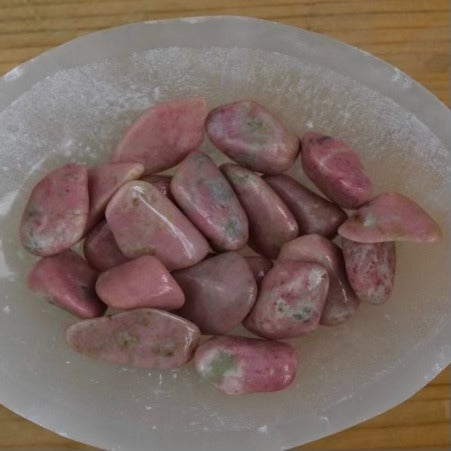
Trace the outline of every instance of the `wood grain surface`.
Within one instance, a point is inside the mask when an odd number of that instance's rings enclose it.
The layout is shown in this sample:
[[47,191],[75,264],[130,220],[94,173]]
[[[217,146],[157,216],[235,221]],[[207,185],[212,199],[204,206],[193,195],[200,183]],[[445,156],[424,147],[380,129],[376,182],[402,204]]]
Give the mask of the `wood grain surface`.
[[[0,74],[52,47],[90,32],[130,22],[172,17],[227,14],[260,17],[320,32],[366,50],[395,65],[421,83],[444,102],[449,104],[450,26],[450,6],[447,0],[202,0],[0,0]],[[296,449],[396,449],[431,448],[450,449],[450,370],[449,368],[409,400],[380,416],[347,430]],[[56,435],[25,420],[0,406],[0,449],[90,449],[86,446]]]

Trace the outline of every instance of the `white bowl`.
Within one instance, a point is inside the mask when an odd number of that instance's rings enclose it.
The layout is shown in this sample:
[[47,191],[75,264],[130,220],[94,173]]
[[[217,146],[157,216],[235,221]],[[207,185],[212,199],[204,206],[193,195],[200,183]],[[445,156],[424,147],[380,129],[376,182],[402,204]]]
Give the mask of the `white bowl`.
[[[450,179],[448,158],[451,147],[451,115],[446,106],[401,71],[360,50],[310,32],[265,21],[238,17],[205,17],[132,24],[85,36],[48,52],[10,71],[0,81],[0,402],[26,418],[60,434],[106,449],[210,451],[241,450],[281,450],[325,436],[381,413],[410,396],[442,370],[451,361],[451,308],[448,290]],[[446,237],[437,245],[398,244],[398,271],[393,298],[384,306],[362,305],[355,317],[338,328],[322,327],[309,337],[293,341],[301,352],[297,378],[290,388],[279,393],[226,397],[197,379],[191,367],[165,372],[113,366],[75,354],[63,342],[64,329],[76,319],[28,293],[24,277],[34,260],[21,249],[16,236],[20,215],[31,186],[50,168],[71,160],[92,163],[106,159],[113,143],[132,119],[154,102],[189,95],[206,96],[210,107],[244,97],[261,101],[300,134],[311,127],[344,138],[360,151],[364,163],[378,190],[398,190],[418,200],[440,223]],[[218,157],[210,143],[204,149]],[[302,178],[298,163],[293,172]]]

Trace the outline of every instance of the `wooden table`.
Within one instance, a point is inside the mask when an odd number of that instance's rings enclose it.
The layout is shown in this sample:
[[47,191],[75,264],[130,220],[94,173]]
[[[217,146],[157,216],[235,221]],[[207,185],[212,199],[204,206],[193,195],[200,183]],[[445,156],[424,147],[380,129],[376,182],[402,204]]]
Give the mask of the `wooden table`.
[[[449,103],[449,0],[191,0],[0,0],[0,75],[22,62],[52,47],[84,34],[125,23],[169,17],[226,14],[253,16],[273,20],[323,33],[364,49],[399,67],[432,91],[445,103]],[[319,449],[432,448],[450,449],[450,368],[408,401],[384,414],[355,427],[301,448]],[[86,449],[87,447],[51,433],[21,418],[0,406],[0,448],[43,448]]]

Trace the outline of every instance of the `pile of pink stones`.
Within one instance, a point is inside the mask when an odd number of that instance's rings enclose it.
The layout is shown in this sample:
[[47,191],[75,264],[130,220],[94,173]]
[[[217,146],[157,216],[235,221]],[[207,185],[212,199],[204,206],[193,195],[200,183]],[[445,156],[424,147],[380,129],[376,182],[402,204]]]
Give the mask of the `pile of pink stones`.
[[[389,297],[393,288],[396,260],[395,241],[434,242],[441,238],[440,229],[424,210],[406,196],[391,192],[373,196],[372,184],[362,166],[358,154],[343,141],[311,131],[299,138],[265,108],[254,101],[242,100],[217,107],[208,113],[205,99],[193,98],[157,104],[146,111],[131,125],[113,151],[111,162],[90,168],[80,164],[68,164],[49,173],[33,188],[20,225],[20,239],[27,250],[41,257],[27,277],[30,289],[84,320],[70,326],[65,337],[72,348],[85,355],[119,364],[161,369],[175,368],[194,358],[198,374],[226,394],[281,390],[291,383],[298,367],[294,347],[276,340],[299,337],[314,331],[319,325],[332,326],[343,323],[355,313],[361,301],[382,305]],[[218,167],[208,155],[198,150],[206,133],[213,144],[234,162]],[[299,156],[304,172],[327,199],[285,174]],[[262,339],[226,335],[239,324]],[[84,259],[70,248],[84,238]],[[237,252],[247,245],[256,253],[246,257]],[[177,165],[174,176],[156,174]],[[339,232],[342,248],[331,241]],[[199,346],[201,334],[213,336]],[[103,316],[108,307],[115,313]]]

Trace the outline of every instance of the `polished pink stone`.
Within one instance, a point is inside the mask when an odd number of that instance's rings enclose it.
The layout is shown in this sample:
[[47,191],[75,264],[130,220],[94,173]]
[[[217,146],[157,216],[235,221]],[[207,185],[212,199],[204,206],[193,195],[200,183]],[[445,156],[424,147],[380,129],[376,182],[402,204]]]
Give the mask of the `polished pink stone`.
[[313,263],[285,260],[287,261],[276,261],[273,267],[267,274],[262,282],[257,300],[243,324],[250,331],[265,338],[276,339],[299,337],[314,330],[318,325],[328,291],[329,281],[326,269],[320,265]]
[[328,272],[329,278],[329,290],[319,324],[328,325],[336,325],[344,322],[355,313],[359,304],[359,300],[350,285],[347,279],[342,252],[338,246],[322,236],[313,234],[300,237],[287,243],[283,246],[279,256],[279,260],[297,260],[317,263],[325,267]]
[[200,336],[199,329],[192,323],[168,312],[147,308],[142,308],[119,313],[101,318],[79,322],[69,327],[66,333],[66,341],[75,351],[93,358],[123,365],[160,369],[176,368],[190,360],[197,346]]
[[248,221],[242,206],[229,183],[217,167],[213,160],[208,155],[194,150],[179,165],[171,181],[171,192],[177,204],[188,217],[212,244],[214,248],[224,250],[236,250],[242,248],[248,240]]
[[103,315],[106,309],[106,305],[98,298],[95,292],[95,285],[98,273],[87,264],[78,254],[71,250],[67,250],[56,255],[43,258],[37,262],[28,276],[28,285],[31,290],[36,293],[44,296],[57,305],[77,316],[84,318],[91,318]]
[[256,102],[248,100],[240,100],[229,104],[218,106],[209,113],[206,122],[206,128],[209,139],[223,152],[234,161],[252,170],[269,174],[276,174],[286,171],[293,163],[299,151],[299,139],[293,132],[289,130],[271,113],[264,107]]
[[298,227],[295,219],[281,199],[274,191],[260,176],[249,170],[237,165],[228,163],[221,166],[222,171],[231,184],[237,195],[247,215],[249,223],[249,245],[258,253],[270,258],[276,258],[280,249],[284,243],[293,239],[298,235]]
[[20,238],[23,245],[29,252],[41,256],[51,256],[69,248],[80,240],[84,234],[87,221],[89,204],[88,187],[88,170],[84,165],[76,164],[68,164],[49,173],[33,188],[23,214],[20,225]]
[[198,347],[195,356],[195,363],[197,371],[202,378],[210,383],[222,392],[228,395],[261,392],[269,392],[281,390],[290,385],[296,375],[297,361],[295,349],[290,345],[285,343],[252,338],[224,336],[212,338]]
[[308,132],[301,138],[301,159],[304,172],[327,197],[333,202],[344,208],[356,208],[369,200],[372,195],[372,185],[371,181],[364,171],[357,152],[342,141],[328,136],[313,132]]

